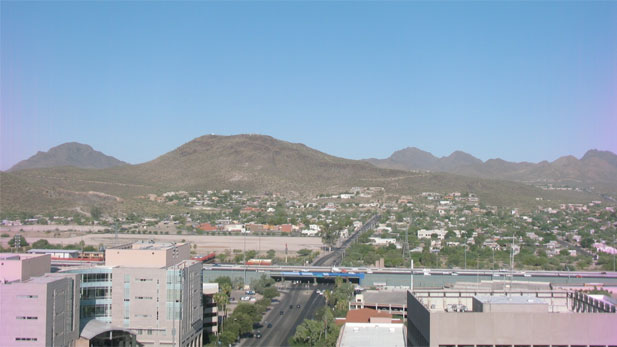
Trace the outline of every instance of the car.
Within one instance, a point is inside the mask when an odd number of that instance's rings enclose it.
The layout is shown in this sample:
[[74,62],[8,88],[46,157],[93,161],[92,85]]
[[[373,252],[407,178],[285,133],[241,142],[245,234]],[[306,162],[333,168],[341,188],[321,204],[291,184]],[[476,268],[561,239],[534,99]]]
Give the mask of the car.
[[296,308],[301,308],[301,306],[302,305],[298,304],[297,303]]
[[289,309],[293,309],[293,305],[289,305]]
[[244,293],[247,295],[255,295],[255,291],[251,290],[249,290]]
[[259,331],[258,330],[255,334],[255,338],[260,339],[262,336],[261,332]]
[[284,311],[281,310],[280,313],[280,315],[284,315]]
[[268,323],[267,326],[267,328],[272,328],[272,323]]

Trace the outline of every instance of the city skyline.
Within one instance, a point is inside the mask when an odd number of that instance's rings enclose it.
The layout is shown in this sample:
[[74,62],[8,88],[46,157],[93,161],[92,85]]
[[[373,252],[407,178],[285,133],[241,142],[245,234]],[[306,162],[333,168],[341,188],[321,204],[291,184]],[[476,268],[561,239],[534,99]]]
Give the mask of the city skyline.
[[405,3],[290,3],[270,2],[248,3],[30,3],[2,2],[2,101],[0,167],[4,171],[19,161],[65,142],[77,141],[132,164],[148,161],[204,134],[260,133],[291,142],[299,142],[329,154],[350,159],[383,158],[404,147],[416,147],[442,157],[460,149],[483,160],[497,157],[510,161],[551,161],[565,155],[580,157],[589,149],[617,151],[617,142],[612,135],[617,127],[617,106],[613,98],[617,85],[617,46],[612,33],[617,32],[617,4],[608,2],[568,3]]

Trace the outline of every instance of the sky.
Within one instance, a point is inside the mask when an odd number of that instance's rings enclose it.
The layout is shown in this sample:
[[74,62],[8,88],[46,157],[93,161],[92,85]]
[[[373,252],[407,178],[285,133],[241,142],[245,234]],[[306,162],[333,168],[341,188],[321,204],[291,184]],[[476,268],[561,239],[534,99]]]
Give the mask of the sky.
[[512,2],[299,1],[81,2],[34,2],[2,1],[0,11],[0,171],[38,152],[69,141],[85,143],[106,154],[134,164],[149,161],[201,135],[266,134],[285,141],[298,142],[329,154],[352,159],[388,157],[394,150],[415,146],[441,157],[460,149],[484,160],[498,157],[512,161],[552,160],[570,154],[579,157],[592,148],[617,152],[617,1],[534,1]]

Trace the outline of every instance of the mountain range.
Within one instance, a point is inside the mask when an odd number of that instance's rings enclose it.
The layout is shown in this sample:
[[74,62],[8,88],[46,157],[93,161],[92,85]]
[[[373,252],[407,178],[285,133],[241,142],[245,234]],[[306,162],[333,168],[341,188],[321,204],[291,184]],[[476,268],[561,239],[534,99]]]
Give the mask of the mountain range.
[[590,150],[582,157],[578,159],[573,156],[563,156],[552,162],[544,161],[538,163],[520,162],[511,162],[500,159],[490,159],[485,162],[465,152],[456,151],[448,156],[439,158],[430,153],[414,147],[410,147],[395,152],[389,157],[385,159],[366,159],[365,161],[382,168],[405,170],[422,170],[438,172],[444,172],[468,176],[516,181],[537,184],[550,184],[563,186],[586,187],[596,187],[613,191],[617,188],[617,155],[609,151]]
[[98,151],[94,150],[91,146],[74,142],[69,142],[52,148],[47,152],[39,152],[27,159],[19,162],[7,171],[15,171],[27,169],[67,166],[96,169],[106,168],[128,164],[111,156],[106,155]]
[[[317,194],[343,192],[355,186],[383,186],[389,194],[414,194],[426,191],[447,192],[451,191],[474,192],[487,204],[506,206],[535,206],[539,197],[545,200],[580,202],[601,197],[593,192],[546,191],[528,184],[507,180],[506,169],[495,170],[505,177],[496,178],[486,174],[476,175],[474,170],[491,165],[462,152],[456,152],[446,158],[436,158],[429,153],[414,149],[400,151],[385,161],[367,161],[338,158],[310,148],[302,144],[283,141],[265,135],[241,135],[225,136],[207,135],[195,139],[146,163],[135,165],[126,164],[116,159],[111,161],[120,165],[96,169],[91,168],[101,162],[78,161],[81,167],[67,165],[67,156],[58,156],[58,162],[47,161],[46,165],[55,167],[23,168],[31,159],[7,172],[0,172],[0,211],[27,211],[40,212],[81,208],[97,205],[106,209],[127,210],[151,210],[162,205],[140,198],[147,194],[178,190],[211,190],[234,189],[255,193],[276,192],[283,195],[313,197]],[[600,178],[612,167],[614,153],[591,152],[583,163],[598,165],[593,172]],[[570,157],[565,164],[550,163],[552,170],[559,174],[560,165],[568,169],[573,165]],[[76,147],[85,146],[72,143],[56,147]],[[423,171],[408,171],[416,167]],[[53,148],[48,153],[57,153]]]

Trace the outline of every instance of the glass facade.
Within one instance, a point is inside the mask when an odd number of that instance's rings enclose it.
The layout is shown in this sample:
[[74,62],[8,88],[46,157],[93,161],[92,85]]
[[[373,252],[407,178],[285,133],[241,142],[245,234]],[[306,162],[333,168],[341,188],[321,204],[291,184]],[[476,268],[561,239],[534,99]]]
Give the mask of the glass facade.
[[80,294],[80,326],[83,327],[90,320],[95,319],[107,322],[111,322],[112,286],[112,268],[98,267],[96,268],[90,268],[70,270],[65,271],[71,273],[77,273],[81,274]]

